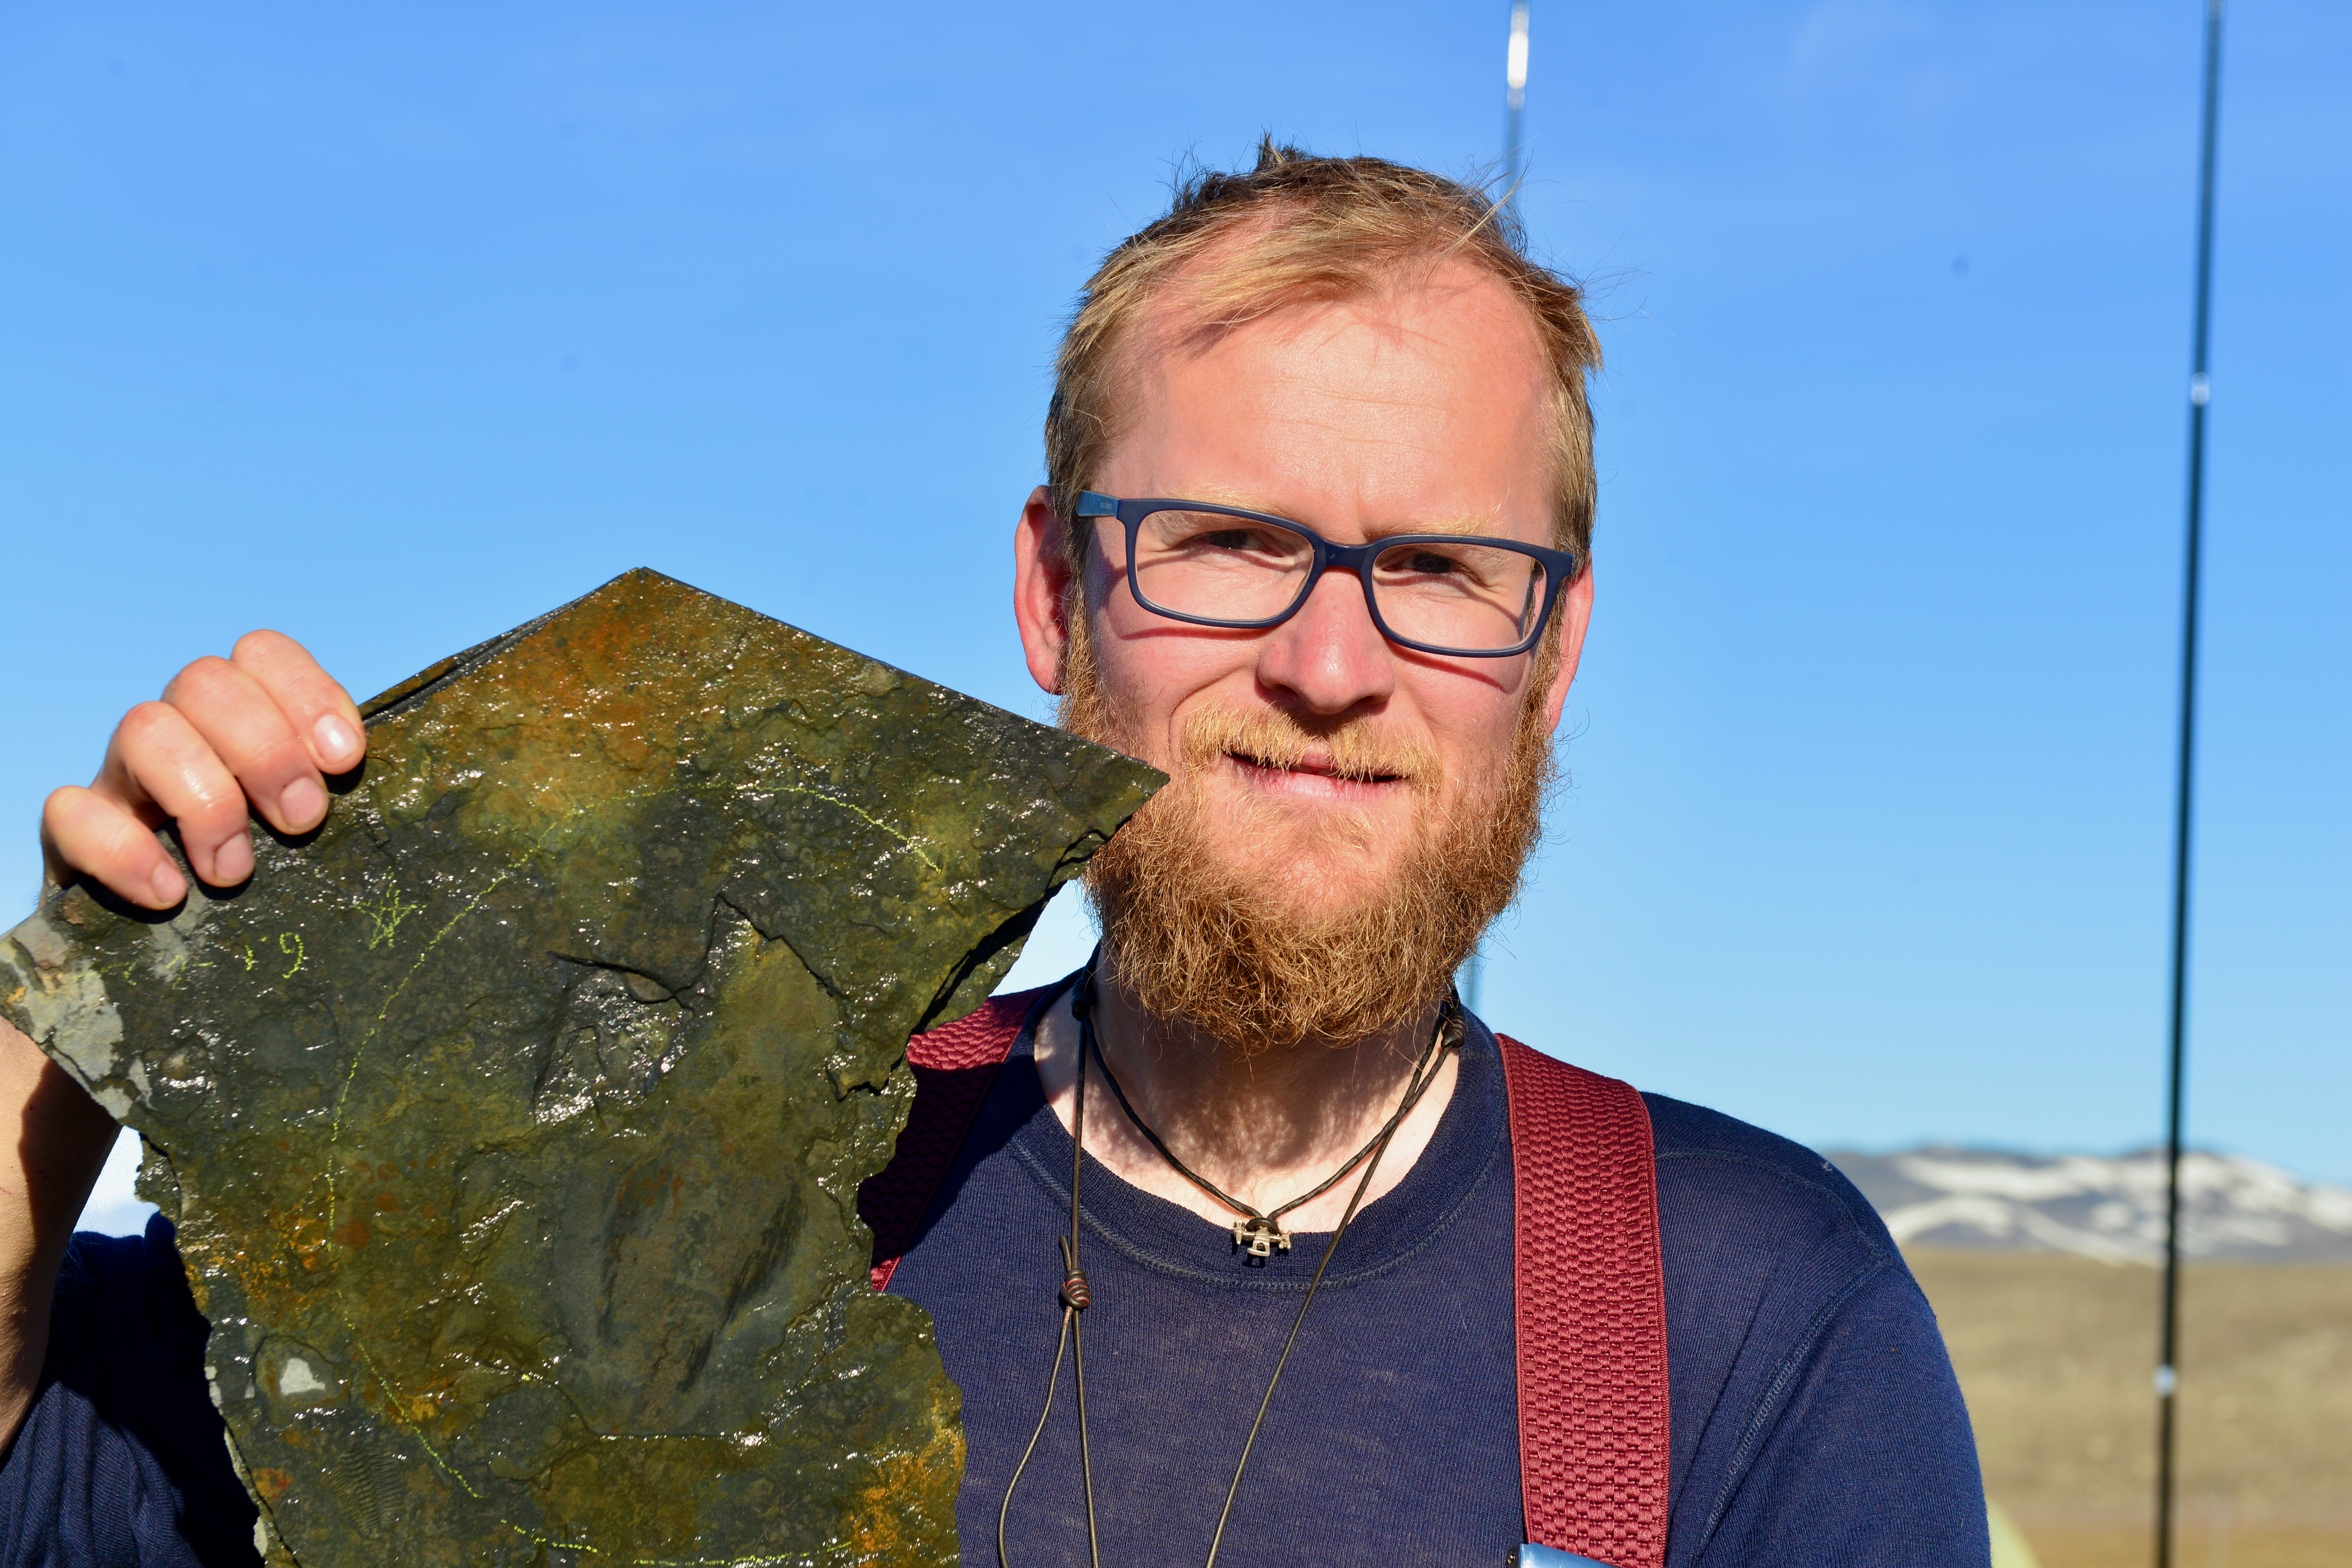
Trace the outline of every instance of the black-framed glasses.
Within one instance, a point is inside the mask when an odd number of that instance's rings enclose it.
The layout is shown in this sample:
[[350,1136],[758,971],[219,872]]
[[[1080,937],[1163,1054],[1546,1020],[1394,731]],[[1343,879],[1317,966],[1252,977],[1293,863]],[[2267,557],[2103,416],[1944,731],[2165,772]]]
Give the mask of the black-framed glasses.
[[1538,640],[1562,587],[1576,575],[1575,553],[1488,536],[1436,533],[1393,535],[1357,545],[1334,543],[1301,524],[1280,517],[1192,500],[1171,499],[1118,499],[1086,491],[1075,510],[1079,519],[1116,519],[1124,528],[1127,545],[1125,574],[1136,603],[1162,616],[1204,626],[1255,630],[1276,626],[1297,613],[1326,572],[1339,569],[1359,576],[1373,622],[1388,640],[1420,652],[1456,657],[1497,658],[1525,653]]

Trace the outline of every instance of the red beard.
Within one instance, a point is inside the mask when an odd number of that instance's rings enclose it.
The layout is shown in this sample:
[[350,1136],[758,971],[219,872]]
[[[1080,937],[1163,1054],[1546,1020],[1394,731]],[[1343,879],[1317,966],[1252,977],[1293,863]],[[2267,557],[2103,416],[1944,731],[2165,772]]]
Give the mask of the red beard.
[[[1517,895],[1526,861],[1540,838],[1542,805],[1558,773],[1540,697],[1552,659],[1540,659],[1507,755],[1464,781],[1448,806],[1438,759],[1423,748],[1396,745],[1368,719],[1315,731],[1284,710],[1205,710],[1188,718],[1173,780],[1092,859],[1085,879],[1103,931],[1104,972],[1149,1017],[1201,1031],[1245,1053],[1317,1044],[1350,1046],[1417,1016],[1441,997],[1486,928]],[[1305,830],[1261,819],[1211,795],[1205,783],[1230,753],[1276,765],[1297,762],[1310,746],[1329,755],[1339,777],[1399,777],[1418,801],[1412,847],[1377,881],[1333,872],[1373,847],[1370,817],[1335,806]],[[1121,747],[1125,731],[1101,687],[1089,644],[1076,638],[1063,675],[1062,726],[1089,739]]]

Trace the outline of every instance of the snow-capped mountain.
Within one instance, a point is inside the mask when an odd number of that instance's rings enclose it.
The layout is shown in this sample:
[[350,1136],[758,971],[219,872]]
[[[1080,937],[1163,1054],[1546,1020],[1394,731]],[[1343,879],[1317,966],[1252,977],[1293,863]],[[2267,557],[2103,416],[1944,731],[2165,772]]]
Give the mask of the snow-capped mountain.
[[[2111,1158],[2077,1155],[2034,1157],[1978,1150],[1926,1148],[1890,1155],[1832,1153],[1830,1157],[1876,1207],[1898,1243],[1991,1250],[2058,1250],[2114,1262],[2154,1263],[2162,1258],[2166,1168],[2160,1150]],[[2192,1151],[2183,1157],[2183,1249],[2191,1257],[2220,1259],[2352,1262],[2352,1190],[2312,1184],[2255,1160]]]

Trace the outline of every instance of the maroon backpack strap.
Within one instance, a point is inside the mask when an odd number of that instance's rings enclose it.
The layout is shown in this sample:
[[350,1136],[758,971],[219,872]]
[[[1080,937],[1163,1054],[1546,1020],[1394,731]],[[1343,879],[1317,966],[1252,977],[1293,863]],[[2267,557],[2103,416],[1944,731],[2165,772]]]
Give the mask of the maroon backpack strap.
[[1514,1168],[1516,1300],[1521,1465],[1528,1541],[1623,1568],[1664,1568],[1670,1458],[1667,1346],[1652,1130],[1645,1106],[1632,1086],[1575,1068],[1498,1035],[1507,1086]]
[[916,1082],[916,1094],[889,1164],[860,1184],[856,1210],[874,1236],[872,1287],[884,1290],[925,1216],[992,1087],[996,1075],[1034,1010],[1061,990],[1059,984],[1025,992],[994,996],[965,1017],[911,1037],[907,1057]]

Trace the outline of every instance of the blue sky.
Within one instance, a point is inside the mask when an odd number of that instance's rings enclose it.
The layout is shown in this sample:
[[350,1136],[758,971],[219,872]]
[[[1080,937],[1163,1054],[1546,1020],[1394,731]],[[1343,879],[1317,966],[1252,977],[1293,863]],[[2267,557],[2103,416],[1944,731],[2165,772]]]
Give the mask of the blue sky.
[[[1258,131],[1465,172],[1497,153],[1505,5],[624,6],[572,3],[359,13],[289,5],[10,7],[0,24],[0,527],[8,563],[12,719],[0,756],[0,883],[29,906],[41,795],[89,773],[112,718],[187,659],[266,624],[304,639],[360,694],[643,563],[1036,717],[1007,616],[1010,525],[1039,468],[1037,426],[1058,319],[1098,253],[1159,209],[1178,161],[1242,159]],[[1948,1140],[2107,1150],[2158,1134],[2200,5],[1536,4],[1525,212],[1541,252],[1591,283],[1604,326],[1599,609],[1563,753],[1572,773],[1529,895],[1498,933],[1486,1007],[1498,1025],[1568,1057],[1823,1144]],[[2352,13],[2308,0],[2243,6],[2231,20],[2221,189],[2191,1133],[2322,1178],[2352,1181],[2352,834],[2346,813],[2352,694],[2347,257],[2352,232]]]

